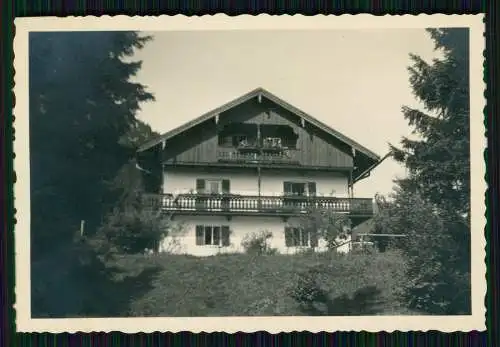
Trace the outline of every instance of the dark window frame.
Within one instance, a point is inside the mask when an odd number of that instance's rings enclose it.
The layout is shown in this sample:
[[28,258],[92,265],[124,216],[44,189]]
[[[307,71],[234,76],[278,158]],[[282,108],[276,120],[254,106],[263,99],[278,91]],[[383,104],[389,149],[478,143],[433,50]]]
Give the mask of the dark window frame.
[[[317,183],[314,181],[284,181],[283,184],[283,192],[285,196],[302,196],[306,197],[311,196],[316,196],[317,192]],[[297,194],[293,193],[293,186],[296,185],[300,185],[302,189],[303,194]],[[286,188],[288,187],[289,189]]]
[[220,225],[204,224],[202,225],[196,225],[195,230],[196,246],[220,247],[226,247],[230,246],[230,229],[228,225]]
[[318,246],[318,235],[310,231],[305,230],[304,228],[292,226],[286,226],[285,229],[285,246],[288,248],[292,247],[303,248],[314,248]]

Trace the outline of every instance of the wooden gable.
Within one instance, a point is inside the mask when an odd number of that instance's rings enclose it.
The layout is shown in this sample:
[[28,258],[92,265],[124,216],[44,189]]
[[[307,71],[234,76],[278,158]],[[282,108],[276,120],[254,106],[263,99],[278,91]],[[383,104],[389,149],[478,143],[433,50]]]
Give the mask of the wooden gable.
[[381,159],[377,155],[299,110],[279,99],[263,89],[257,89],[190,122],[165,134],[141,147],[138,152],[145,152],[153,147],[161,145],[162,149],[161,159],[164,164],[180,164],[184,163],[199,164],[209,164],[216,165],[220,163],[221,143],[219,137],[220,133],[229,127],[241,125],[246,129],[270,129],[277,127],[284,129],[296,139],[292,147],[287,146],[287,157],[290,162],[284,164],[293,164],[297,166],[330,169],[341,168],[361,173]]

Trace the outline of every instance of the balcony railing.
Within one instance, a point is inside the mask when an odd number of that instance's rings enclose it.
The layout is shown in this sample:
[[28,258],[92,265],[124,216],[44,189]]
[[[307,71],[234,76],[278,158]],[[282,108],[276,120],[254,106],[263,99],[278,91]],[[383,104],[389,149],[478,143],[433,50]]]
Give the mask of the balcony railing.
[[295,196],[256,196],[226,195],[184,194],[175,196],[170,194],[160,195],[151,194],[145,197],[145,205],[152,207],[161,208],[163,211],[177,213],[189,213],[206,212],[213,213],[217,212],[229,214],[259,214],[259,213],[292,215],[306,213],[314,209],[327,210],[331,210],[335,212],[366,216],[373,214],[372,203],[372,199],[360,198],[313,197]]
[[288,150],[276,152],[266,152],[262,153],[254,152],[228,151],[219,151],[217,154],[218,161],[223,162],[234,162],[249,163],[253,162],[268,163],[295,163],[291,156]]

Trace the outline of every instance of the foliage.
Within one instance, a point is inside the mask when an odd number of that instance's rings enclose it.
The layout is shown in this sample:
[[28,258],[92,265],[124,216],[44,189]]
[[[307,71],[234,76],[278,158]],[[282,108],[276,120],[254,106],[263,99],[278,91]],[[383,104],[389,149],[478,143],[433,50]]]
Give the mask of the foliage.
[[393,157],[405,165],[409,173],[408,177],[397,181],[398,186],[391,201],[379,199],[380,214],[376,223],[379,232],[409,234],[407,238],[397,241],[394,245],[401,248],[409,258],[409,274],[412,285],[407,294],[412,306],[435,314],[470,314],[470,176],[469,87],[469,78],[468,29],[428,29],[437,49],[443,53],[443,58],[428,63],[419,57],[411,54],[413,65],[409,68],[411,85],[415,96],[424,106],[424,111],[403,106],[403,115],[413,129],[416,139],[403,138],[400,149],[391,145]]
[[65,32],[43,33],[30,33],[30,137],[31,181],[34,231],[32,237],[34,256],[53,247],[56,243],[71,240],[73,232],[84,218],[90,231],[99,224],[104,206],[114,200],[109,194],[108,183],[112,181],[119,169],[133,153],[133,149],[118,145],[123,137],[137,121],[135,115],[140,103],[154,98],[141,85],[130,81],[140,68],[141,62],[124,62],[123,58],[131,55],[134,49],[142,46],[150,37],[139,37],[135,32]]
[[[341,255],[334,252],[320,254],[309,254],[258,256],[242,254],[232,255],[220,255],[202,258],[180,255],[163,254],[146,260],[162,268],[152,283],[153,289],[143,296],[134,298],[129,315],[138,316],[220,316],[311,315],[331,314],[335,315],[358,314],[395,314],[409,310],[399,305],[399,294],[406,281],[404,274],[404,260],[398,252],[392,252],[382,255]],[[294,293],[298,287],[299,280],[303,273],[307,273],[311,268],[321,270],[314,273],[314,279],[322,290],[326,293],[329,301],[314,303],[315,311],[311,311],[294,297]],[[326,311],[324,307],[327,303],[333,305],[334,309]],[[361,293],[354,299],[352,294],[357,292]],[[357,303],[355,301],[361,297],[365,298]]]
[[99,227],[92,243],[97,249],[99,254],[135,254],[144,252],[146,250],[152,250],[157,251],[161,240],[167,235],[168,229],[168,223],[164,215],[159,211],[127,207],[122,210],[117,208],[107,216],[104,223]]
[[391,312],[405,309],[401,294],[404,293],[406,285],[406,264],[400,252],[391,251],[384,254],[372,253],[351,253],[342,257],[334,262],[319,262],[295,274],[295,279],[287,289],[289,294],[300,306],[303,312],[310,315],[361,315],[380,314],[384,312]]
[[470,140],[469,117],[469,78],[468,29],[441,29],[429,30],[437,48],[442,50],[444,58],[440,60],[436,59],[430,64],[417,56],[411,55],[413,65],[409,68],[411,85],[415,95],[424,105],[426,113],[417,109],[403,107],[403,114],[409,125],[414,127],[413,133],[420,138],[416,140],[403,137],[401,150],[392,146],[394,158],[402,162],[410,171],[409,177],[400,181],[400,185],[407,190],[417,190],[431,202],[449,211],[453,218],[468,226],[470,215]]
[[331,210],[317,209],[314,209],[310,211],[311,212],[300,217],[299,224],[302,228],[318,238],[322,238],[326,241],[328,249],[335,249],[338,245],[338,238],[344,238],[351,231],[351,222],[347,214],[337,213]]
[[446,212],[435,208],[436,207],[416,193],[400,190],[394,197],[394,201],[380,199],[379,203],[381,207],[380,213],[375,219],[376,228],[384,233],[395,234],[406,234],[408,237],[393,239],[390,247],[401,249],[408,260],[408,271],[409,285],[405,296],[408,301],[410,307],[438,314],[449,314],[463,306],[461,310],[466,310],[470,294],[470,283],[463,276],[464,270],[457,267],[463,252],[458,244],[454,243],[449,230],[446,229]]
[[257,233],[253,233],[246,235],[242,242],[242,246],[247,254],[252,254],[261,255],[265,254],[270,255],[277,253],[277,249],[269,246],[268,240],[272,238],[272,233],[268,231],[261,231]]
[[[87,245],[74,244],[74,234],[79,229],[81,220],[85,220],[85,235],[90,236],[96,232],[104,216],[110,212],[116,200],[128,186],[113,186],[117,173],[133,156],[138,138],[151,136],[150,128],[134,117],[141,103],[153,100],[153,95],[146,91],[145,87],[130,80],[141,67],[141,62],[124,60],[131,57],[135,49],[140,49],[151,37],[141,37],[135,32],[110,32],[34,32],[29,35],[30,135],[31,243],[33,306],[33,315],[53,315],[58,312],[66,315],[79,314],[88,310],[88,305],[96,296],[91,292],[113,284],[109,282],[108,273],[92,254]],[[82,265],[81,258],[94,259]]]

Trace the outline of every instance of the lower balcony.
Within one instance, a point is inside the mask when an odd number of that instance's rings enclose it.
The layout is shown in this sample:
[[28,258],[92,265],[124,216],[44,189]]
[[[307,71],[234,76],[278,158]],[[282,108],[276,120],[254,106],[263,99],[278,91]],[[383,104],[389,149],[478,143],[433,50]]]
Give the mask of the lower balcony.
[[149,207],[159,208],[163,211],[174,214],[187,214],[224,215],[228,216],[235,215],[253,215],[290,217],[308,213],[312,210],[320,209],[349,214],[352,218],[361,222],[373,216],[373,210],[372,199],[366,198],[309,197],[299,196],[254,196],[226,194],[228,195],[183,194],[175,196],[171,194],[150,194],[145,197],[145,204]]

